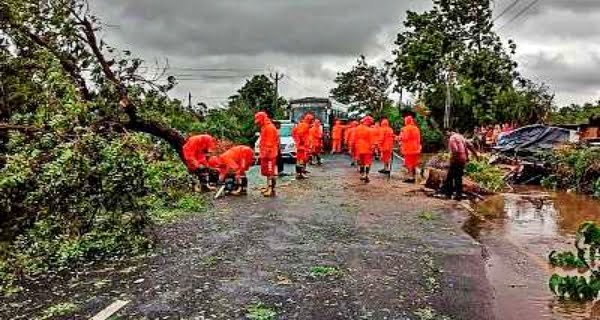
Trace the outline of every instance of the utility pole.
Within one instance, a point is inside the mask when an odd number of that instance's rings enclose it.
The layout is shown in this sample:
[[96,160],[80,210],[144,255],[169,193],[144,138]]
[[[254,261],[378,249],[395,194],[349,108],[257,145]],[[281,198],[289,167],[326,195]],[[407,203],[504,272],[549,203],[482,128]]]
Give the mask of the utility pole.
[[444,123],[444,128],[447,129],[451,127],[450,119],[451,117],[451,109],[452,101],[451,86],[450,82],[452,81],[452,72],[448,70],[446,81],[446,99],[445,104]]
[[278,93],[279,81],[283,79],[285,77],[284,74],[280,74],[279,72],[276,72],[274,76],[271,72],[270,74],[270,78],[274,81],[275,86],[274,89],[274,94],[275,96],[273,104],[273,111],[275,111],[277,109],[278,105],[279,94]]
[[191,92],[189,92],[188,99],[188,107],[190,111],[192,108],[192,96]]

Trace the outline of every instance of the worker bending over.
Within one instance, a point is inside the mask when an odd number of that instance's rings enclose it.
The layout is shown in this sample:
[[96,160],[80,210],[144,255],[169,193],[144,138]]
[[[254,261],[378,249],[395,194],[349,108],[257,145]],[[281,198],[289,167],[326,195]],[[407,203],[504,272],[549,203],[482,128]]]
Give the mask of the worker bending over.
[[267,178],[267,187],[261,190],[264,197],[271,197],[275,196],[275,192],[277,172],[277,166],[276,161],[280,146],[279,145],[280,140],[278,131],[265,112],[259,112],[255,114],[255,124],[260,127],[259,159],[260,159],[261,174]]
[[310,153],[310,139],[309,135],[310,127],[312,123],[314,118],[312,114],[306,113],[302,119],[294,128],[292,132],[292,136],[296,147],[296,178],[300,180],[307,178],[306,171],[306,165],[309,159]]
[[[249,147],[240,145],[231,148],[219,156],[216,156],[209,158],[208,163],[210,168],[217,171],[219,175],[219,184],[232,185],[226,189],[233,195],[243,195],[247,194],[248,181],[246,175],[247,172],[254,162],[254,151]],[[232,183],[228,183],[230,179]]]
[[361,175],[361,179],[367,184],[370,180],[369,175],[371,166],[373,161],[373,155],[375,144],[375,136],[374,129],[370,127],[373,125],[373,117],[367,116],[361,120],[361,124],[355,129],[354,136],[354,144],[359,166],[359,171]]
[[182,153],[187,167],[190,172],[198,177],[200,182],[201,191],[204,192],[210,191],[209,182],[208,157],[215,147],[215,141],[213,137],[207,134],[192,135],[186,140],[182,148]]

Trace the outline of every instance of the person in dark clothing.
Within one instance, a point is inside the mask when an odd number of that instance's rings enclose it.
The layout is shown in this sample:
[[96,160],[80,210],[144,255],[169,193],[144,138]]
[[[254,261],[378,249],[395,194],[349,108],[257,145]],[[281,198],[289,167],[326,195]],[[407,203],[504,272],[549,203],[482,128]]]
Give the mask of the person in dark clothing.
[[469,142],[459,133],[449,130],[446,134],[448,137],[448,147],[450,154],[450,166],[444,183],[443,184],[441,191],[447,198],[452,198],[453,195],[455,200],[463,200],[463,180],[465,165],[468,163],[470,154],[471,153],[476,157],[478,157],[477,153],[473,145]]
[[[287,175],[284,171],[285,168],[284,163],[283,155],[282,154],[281,149],[280,147],[277,155],[276,162],[278,170],[278,175],[281,176],[285,176]],[[278,131],[279,130],[281,129],[281,123],[278,121],[274,121],[274,124]]]

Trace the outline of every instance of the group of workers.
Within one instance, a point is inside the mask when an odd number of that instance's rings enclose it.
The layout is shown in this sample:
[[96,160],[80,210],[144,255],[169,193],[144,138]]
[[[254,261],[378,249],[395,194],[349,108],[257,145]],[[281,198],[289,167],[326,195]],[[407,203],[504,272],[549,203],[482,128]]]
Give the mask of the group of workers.
[[[331,131],[332,153],[348,152],[352,160],[351,166],[358,165],[361,180],[368,184],[373,159],[378,156],[383,163],[383,168],[378,172],[385,174],[391,174],[394,143],[398,141],[405,166],[409,174],[405,182],[414,183],[416,178],[416,170],[419,165],[422,150],[420,130],[412,116],[405,116],[403,126],[398,135],[392,129],[388,120],[384,119],[376,123],[371,116],[366,116],[359,121],[353,121],[346,125],[337,120]],[[199,177],[202,192],[216,189],[210,185],[230,186],[229,193],[233,195],[247,194],[248,181],[245,174],[255,162],[254,149],[241,145],[233,147],[220,155],[211,156],[215,148],[215,139],[208,134],[194,135],[187,139],[182,149],[182,155],[190,171]],[[323,144],[323,129],[321,124],[312,113],[307,113],[293,129],[292,134],[296,150],[296,179],[307,179],[307,164],[320,164]],[[265,197],[274,197],[278,172],[277,160],[280,152],[280,140],[279,133],[272,119],[264,112],[257,112],[254,117],[254,122],[260,129],[260,138],[258,158],[261,174],[267,179],[267,185],[260,190]],[[444,187],[444,193],[451,195],[455,192],[461,193],[462,179],[465,164],[468,160],[468,151],[470,147],[461,135],[451,132],[449,136],[449,145],[452,156],[450,171]]]
[[[206,133],[189,137],[182,147],[182,155],[190,172],[194,174],[199,178],[201,191],[205,192],[214,190],[213,184],[224,186],[229,186],[228,192],[233,195],[242,195],[247,193],[248,182],[246,173],[255,162],[254,150],[248,146],[240,145],[231,148],[220,155],[212,155],[216,146],[216,142],[214,138]],[[277,173],[277,158],[279,154],[280,139],[278,130],[268,115],[264,112],[258,112],[254,118],[254,122],[260,129],[259,162],[260,160],[261,174],[267,178],[267,186],[261,189],[262,194],[267,197],[275,197],[275,192]]]
[[332,153],[341,153],[344,147],[350,155],[352,160],[351,166],[358,165],[361,176],[361,180],[368,183],[370,180],[369,176],[374,157],[379,157],[383,164],[383,168],[379,172],[387,175],[391,174],[394,144],[397,140],[400,145],[400,150],[409,176],[404,182],[414,183],[416,178],[416,170],[420,162],[420,156],[422,151],[420,130],[412,116],[406,116],[404,119],[404,125],[397,137],[390,125],[389,120],[383,119],[379,122],[375,122],[371,116],[367,116],[358,121],[352,121],[348,125],[344,125],[339,121],[336,122],[332,130]]

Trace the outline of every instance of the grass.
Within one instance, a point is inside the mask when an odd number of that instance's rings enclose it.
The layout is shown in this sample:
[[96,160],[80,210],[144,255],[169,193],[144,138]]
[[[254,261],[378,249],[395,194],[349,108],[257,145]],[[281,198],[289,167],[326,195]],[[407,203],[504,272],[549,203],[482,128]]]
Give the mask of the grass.
[[432,308],[428,306],[427,307],[421,308],[415,311],[414,314],[420,320],[449,320],[451,319],[447,317],[442,315],[438,315],[433,308]]
[[277,312],[262,303],[258,302],[249,306],[247,309],[246,317],[251,320],[275,320],[277,316]]
[[438,218],[438,216],[434,213],[430,211],[424,211],[420,213],[418,217],[422,220],[426,221],[430,221],[437,220]]
[[41,317],[38,317],[37,320],[46,320],[71,314],[79,309],[77,305],[73,303],[68,302],[66,303],[61,303],[53,305],[43,311]]
[[309,274],[311,277],[316,278],[323,278],[331,276],[337,276],[341,274],[339,270],[335,267],[327,266],[315,266],[310,269]]

